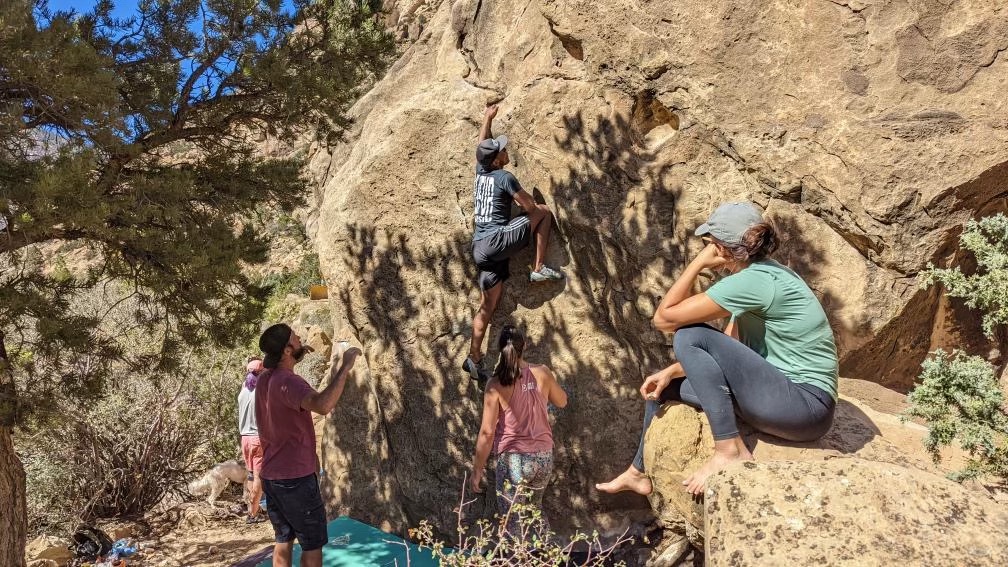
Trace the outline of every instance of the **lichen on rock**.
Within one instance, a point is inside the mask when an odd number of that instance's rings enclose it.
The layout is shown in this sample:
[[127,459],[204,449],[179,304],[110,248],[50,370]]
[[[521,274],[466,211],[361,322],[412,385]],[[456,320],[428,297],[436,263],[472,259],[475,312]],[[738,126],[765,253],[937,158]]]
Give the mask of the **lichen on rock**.
[[705,498],[706,528],[711,535],[706,542],[705,563],[712,567],[727,565],[1004,565],[1008,560],[1008,513],[1001,504],[975,494],[948,479],[913,468],[851,458],[825,461],[748,463],[711,480]]

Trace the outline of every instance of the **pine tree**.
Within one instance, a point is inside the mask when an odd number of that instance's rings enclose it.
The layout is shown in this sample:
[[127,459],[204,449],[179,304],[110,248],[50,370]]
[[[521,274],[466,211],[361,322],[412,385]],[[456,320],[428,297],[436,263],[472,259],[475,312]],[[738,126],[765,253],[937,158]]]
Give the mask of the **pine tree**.
[[[305,203],[305,184],[298,159],[267,158],[256,151],[255,135],[263,131],[287,141],[313,136],[328,142],[339,138],[348,124],[346,110],[386,67],[394,46],[378,20],[375,4],[344,0],[297,0],[289,11],[280,0],[141,0],[135,17],[113,18],[111,0],[99,0],[88,13],[51,11],[44,1],[8,0],[0,4],[0,470],[0,507],[15,510],[15,530],[0,534],[0,565],[24,564],[24,476],[11,444],[12,428],[42,414],[46,400],[56,396],[85,399],[98,390],[112,364],[154,365],[169,371],[179,350],[188,345],[228,345],[247,337],[266,292],[247,277],[242,266],[264,262],[269,245],[257,219],[274,211],[289,211]],[[141,353],[126,351],[116,336],[100,331],[102,312],[76,303],[77,292],[111,282],[113,292],[137,305],[125,332],[149,334],[151,348]],[[83,276],[45,268],[41,254],[56,241],[87,247],[95,261]],[[16,392],[14,374],[31,389]]]

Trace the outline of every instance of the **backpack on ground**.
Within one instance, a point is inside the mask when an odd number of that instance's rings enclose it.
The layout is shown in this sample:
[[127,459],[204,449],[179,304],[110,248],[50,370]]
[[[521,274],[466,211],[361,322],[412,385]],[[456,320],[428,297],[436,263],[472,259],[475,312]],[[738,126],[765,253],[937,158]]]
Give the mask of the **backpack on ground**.
[[76,558],[88,561],[94,561],[100,556],[108,554],[112,549],[113,542],[109,536],[98,528],[82,524],[75,531],[72,537],[72,543],[69,548]]

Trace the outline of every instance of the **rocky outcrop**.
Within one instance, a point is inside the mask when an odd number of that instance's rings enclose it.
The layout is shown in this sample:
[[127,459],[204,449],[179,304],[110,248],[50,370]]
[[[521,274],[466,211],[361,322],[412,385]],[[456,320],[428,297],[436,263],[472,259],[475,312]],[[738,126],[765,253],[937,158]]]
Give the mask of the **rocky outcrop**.
[[[309,224],[329,287],[334,326],[363,347],[367,359],[327,428],[326,457],[333,502],[376,524],[389,519],[398,529],[426,518],[451,527],[478,423],[481,394],[457,369],[467,349],[472,310],[479,297],[469,256],[472,210],[473,147],[483,104],[500,101],[496,131],[511,135],[513,170],[525,188],[554,209],[559,222],[549,259],[569,274],[566,283],[533,287],[524,278],[527,255],[518,257],[489,338],[506,322],[521,322],[531,339],[528,359],[549,364],[572,393],[571,405],[556,417],[557,468],[545,501],[556,527],[616,526],[650,511],[643,499],[601,497],[589,487],[626,466],[633,454],[642,407],[635,389],[646,374],[669,362],[671,341],[649,327],[653,308],[697,245],[690,232],[719,201],[747,197],[766,207],[789,239],[778,257],[804,275],[820,296],[836,329],[844,373],[906,390],[926,351],[948,340],[971,344],[978,339],[958,303],[939,304],[937,290],[919,291],[914,276],[928,261],[948,262],[962,221],[1006,206],[1008,167],[1008,103],[1002,93],[1008,73],[1008,9],[998,3],[889,0],[782,2],[744,0],[620,2],[573,0],[510,2],[413,0],[388,3],[407,46],[386,77],[357,103],[346,142],[334,148],[307,147],[319,205]],[[476,514],[493,505],[486,494],[465,513]]]
[[[758,463],[771,463],[775,470],[786,470],[794,462],[796,471],[805,471],[804,463],[821,464],[843,459],[849,468],[887,466],[893,470],[914,469],[934,477],[963,464],[962,453],[948,449],[943,456],[941,469],[924,450],[923,438],[927,430],[918,424],[900,421],[898,417],[876,411],[856,399],[843,397],[838,401],[833,428],[822,438],[812,443],[792,443],[758,432],[742,423],[740,431]],[[675,533],[686,535],[694,545],[701,546],[720,529],[712,511],[721,511],[709,498],[699,499],[685,492],[681,483],[692,472],[709,459],[713,452],[713,442],[705,415],[691,407],[679,404],[668,404],[656,415],[645,437],[644,463],[655,489],[649,500],[663,526]],[[746,492],[760,495],[772,501],[790,501],[794,487],[769,475],[757,486],[751,486]],[[721,476],[733,477],[742,468],[734,467],[714,477],[708,488],[739,482],[734,479],[724,480]],[[828,477],[837,480],[835,472],[825,466],[808,475],[806,480],[814,483]],[[879,503],[868,496],[863,499],[857,496],[860,485],[851,488],[850,496],[864,509],[871,509]],[[956,487],[945,489],[967,492],[951,481],[937,476],[930,484],[945,484]],[[950,502],[941,503],[934,495],[920,494],[918,498],[926,499],[934,506],[952,506]],[[826,515],[834,514],[830,507],[823,503],[817,506]],[[974,495],[981,508],[989,499]]]
[[705,500],[707,523],[706,564],[711,567],[734,565],[958,565],[995,566],[1008,564],[1008,510],[992,500],[978,497],[954,482],[919,470],[858,459],[838,459],[821,462],[788,462],[746,463],[712,479]]

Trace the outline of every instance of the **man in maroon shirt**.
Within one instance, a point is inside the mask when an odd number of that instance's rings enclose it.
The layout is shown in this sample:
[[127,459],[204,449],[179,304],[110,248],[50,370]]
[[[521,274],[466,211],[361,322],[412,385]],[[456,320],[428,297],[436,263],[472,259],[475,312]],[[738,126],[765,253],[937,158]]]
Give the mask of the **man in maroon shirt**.
[[302,546],[301,567],[322,566],[322,547],[328,542],[326,516],[317,476],[319,466],[312,413],[327,414],[333,410],[344,389],[346,379],[361,350],[352,347],[344,353],[338,371],[335,363],[339,351],[334,348],[329,384],[319,393],[293,371],[293,367],[307,353],[298,336],[287,324],[277,324],[266,329],[260,337],[259,346],[264,354],[263,364],[265,369],[258,379],[256,390],[255,412],[263,455],[263,461],[260,475],[267,500],[267,512],[275,532],[273,563],[275,567],[291,566],[294,538]]

